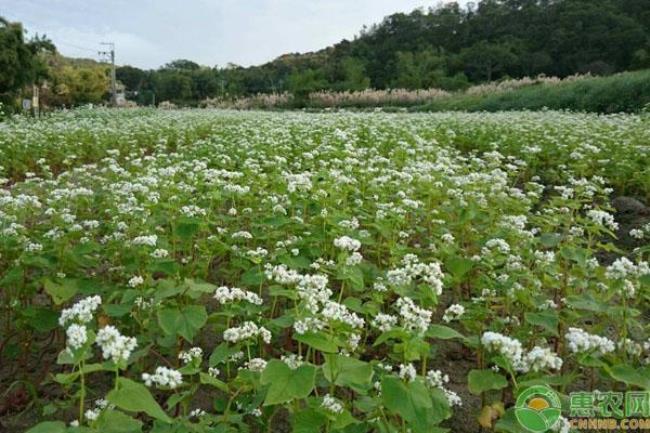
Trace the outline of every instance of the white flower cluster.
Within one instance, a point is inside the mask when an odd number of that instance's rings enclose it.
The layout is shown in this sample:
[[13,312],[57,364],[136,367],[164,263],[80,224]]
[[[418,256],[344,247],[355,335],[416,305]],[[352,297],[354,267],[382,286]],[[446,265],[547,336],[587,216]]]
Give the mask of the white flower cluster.
[[154,234],[155,235],[148,235],[138,236],[134,238],[131,240],[131,244],[137,246],[142,245],[146,246],[155,247],[157,243],[158,237],[158,236]]
[[80,349],[87,341],[87,330],[85,326],[74,323],[68,327],[66,331],[67,341],[67,350],[71,353],[76,350]]
[[223,334],[223,340],[234,343],[248,339],[254,338],[260,336],[266,344],[270,343],[272,335],[270,331],[263,327],[261,327],[250,321],[246,321],[240,327],[233,327],[225,330]]
[[507,359],[514,368],[521,369],[523,352],[521,342],[513,338],[495,332],[487,331],[481,336],[481,344],[489,350],[498,352]]
[[453,304],[447,308],[444,313],[442,319],[444,322],[448,323],[454,320],[458,320],[465,313],[465,309],[462,305],[458,304]]
[[573,327],[571,326],[565,336],[569,350],[574,353],[583,352],[596,352],[602,355],[615,351],[615,345],[613,341],[607,338],[588,333],[582,329]]
[[164,367],[157,367],[154,374],[144,373],[142,375],[142,379],[145,383],[145,385],[151,387],[154,383],[158,386],[167,387],[174,389],[181,385],[183,382],[182,375],[179,371]]
[[375,316],[371,324],[375,327],[379,329],[380,331],[385,332],[390,330],[397,325],[398,318],[392,315],[383,313],[379,313],[375,315]]
[[263,301],[258,295],[252,292],[240,289],[241,288],[230,288],[223,286],[216,289],[214,297],[220,304],[224,304],[232,302],[241,301],[246,301],[253,304],[258,305],[262,305]]
[[95,296],[84,298],[69,308],[63,310],[60,316],[59,321],[60,326],[65,326],[67,322],[87,323],[91,321],[94,313],[102,302],[101,296],[96,295]]
[[133,277],[129,279],[128,283],[129,287],[130,287],[134,288],[143,284],[145,282],[144,281],[143,277],[139,276],[133,276]]
[[96,343],[102,350],[104,359],[110,359],[115,363],[126,362],[130,356],[132,352],[137,346],[136,338],[123,336],[113,325],[108,325],[100,329],[97,334]]
[[296,271],[288,268],[284,265],[272,266],[268,263],[265,267],[265,274],[269,280],[273,280],[280,284],[286,285],[297,286],[298,297],[307,303],[307,308],[311,313],[316,314],[321,306],[326,303],[332,294],[332,291],[327,286],[329,281],[327,276],[319,274],[311,275],[302,275]]
[[548,348],[543,348],[539,346],[536,346],[526,354],[523,359],[523,365],[530,371],[536,372],[547,369],[560,370],[564,361]]
[[331,321],[336,321],[347,324],[353,328],[363,328],[365,322],[363,318],[360,318],[355,312],[350,312],[346,306],[333,301],[327,301],[322,309],[321,313],[324,318]]
[[395,286],[405,286],[412,283],[413,280],[420,278],[426,283],[431,286],[435,294],[438,295],[442,294],[443,284],[442,280],[444,276],[439,263],[433,262],[427,264],[421,263],[415,254],[406,254],[402,260],[402,267],[388,271],[386,276],[388,281]]
[[428,310],[418,307],[413,300],[407,297],[400,297],[395,303],[395,305],[399,311],[402,327],[407,330],[417,332],[418,334],[422,334],[427,331],[431,321],[432,312]]
[[289,192],[293,192],[300,191],[305,192],[311,190],[312,186],[311,177],[311,173],[307,172],[297,174],[285,173],[285,178],[287,183],[287,187]]
[[400,364],[399,377],[403,380],[409,382],[414,381],[417,375],[417,372],[413,364],[409,363],[410,364]]
[[359,240],[346,236],[336,238],[333,242],[334,246],[342,250],[353,252],[358,251],[361,247],[361,243]]
[[293,327],[296,333],[302,335],[309,331],[314,332],[321,331],[325,326],[327,324],[320,319],[315,317],[307,317],[307,318],[296,320],[293,325]]
[[440,389],[444,394],[448,402],[449,406],[462,406],[462,400],[460,396],[456,393],[446,388],[445,386],[449,381],[448,375],[444,374],[439,370],[431,370],[427,372],[426,379],[427,384],[431,387]]
[[197,361],[200,363],[203,357],[203,352],[202,348],[198,347],[193,347],[186,351],[181,351],[178,356],[179,359],[183,361],[184,364],[189,364],[195,362],[193,361]]
[[599,210],[592,209],[587,212],[587,217],[595,223],[608,228],[613,231],[618,230],[619,226],[617,222],[616,223],[613,216],[607,212]]
[[353,266],[357,265],[361,263],[363,259],[363,257],[360,253],[355,251],[346,259],[346,265],[349,266]]
[[248,361],[244,364],[244,368],[245,368],[251,371],[257,372],[261,372],[266,368],[267,362],[267,361],[261,358],[253,358],[249,361]]
[[488,255],[495,250],[503,254],[508,254],[510,251],[510,245],[504,240],[499,238],[495,238],[487,241],[485,245],[481,251],[483,255]]
[[299,367],[304,363],[301,356],[291,353],[293,354],[286,355],[282,355],[281,358],[282,361],[293,370],[297,369]]
[[328,393],[323,396],[323,400],[320,406],[324,408],[328,411],[334,414],[339,414],[343,412],[343,405]]

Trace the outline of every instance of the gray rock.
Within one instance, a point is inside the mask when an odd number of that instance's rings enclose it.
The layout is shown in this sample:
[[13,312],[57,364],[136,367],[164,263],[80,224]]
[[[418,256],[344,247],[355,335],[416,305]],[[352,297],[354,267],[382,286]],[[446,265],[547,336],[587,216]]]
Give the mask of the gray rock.
[[640,201],[634,198],[625,196],[620,196],[613,199],[612,204],[616,211],[620,213],[646,214],[650,213],[650,209]]

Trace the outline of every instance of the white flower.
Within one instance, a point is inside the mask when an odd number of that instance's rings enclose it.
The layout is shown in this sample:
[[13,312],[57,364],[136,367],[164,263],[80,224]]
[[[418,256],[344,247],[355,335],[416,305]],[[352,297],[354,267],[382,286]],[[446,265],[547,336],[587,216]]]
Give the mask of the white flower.
[[263,359],[259,358],[252,358],[251,360],[245,363],[245,368],[249,369],[250,371],[259,372],[263,371],[266,367],[267,363],[268,362]]
[[400,366],[399,377],[403,380],[405,380],[409,382],[414,381],[417,375],[417,373],[415,368],[412,364],[408,363],[410,364],[400,364]]
[[465,313],[465,309],[462,305],[458,304],[453,304],[446,309],[443,315],[442,320],[447,323],[451,322],[451,321],[459,319]]
[[526,354],[523,359],[523,365],[529,370],[535,372],[546,369],[560,370],[564,361],[548,348],[544,348],[536,346]]
[[139,276],[133,276],[133,277],[129,279],[128,284],[130,287],[134,288],[144,283],[144,281],[143,277]]
[[223,286],[216,289],[214,297],[220,304],[224,304],[237,301],[246,301],[253,304],[258,305],[262,305],[263,301],[258,295],[252,292],[243,290],[239,288],[230,288]]
[[488,331],[483,334],[481,338],[481,343],[489,350],[498,352],[510,361],[511,365],[517,369],[521,369],[523,352],[521,343],[517,340],[495,332]]
[[141,245],[155,247],[157,243],[158,236],[154,234],[152,235],[146,235],[135,237],[135,238],[131,240],[131,244],[134,245]]
[[340,249],[351,252],[355,252],[361,248],[361,242],[357,240],[347,236],[341,236],[343,237],[336,238],[333,242],[334,246]]
[[182,374],[178,371],[165,367],[157,367],[154,374],[142,373],[142,379],[145,383],[146,386],[151,386],[155,384],[159,386],[167,387],[174,389],[183,383]]
[[352,266],[357,265],[361,263],[363,259],[363,257],[360,253],[355,251],[346,259],[346,265],[348,266]]
[[178,356],[179,359],[183,361],[184,364],[189,364],[195,361],[195,360],[199,362],[203,359],[203,350],[199,347],[193,347],[186,351],[181,351]]
[[207,414],[206,413],[204,410],[200,409],[195,409],[189,412],[189,418],[199,418]]
[[619,225],[615,221],[613,215],[610,214],[604,211],[592,209],[587,212],[587,217],[597,224],[604,226],[608,228],[613,231],[618,230]]
[[76,303],[70,308],[63,310],[59,319],[59,324],[64,327],[67,322],[74,321],[80,323],[87,323],[91,321],[93,317],[93,314],[101,304],[102,300],[100,296],[97,295],[85,298]]
[[326,301],[321,313],[323,317],[331,321],[337,321],[348,325],[354,328],[363,328],[365,321],[354,312],[350,312],[346,306],[333,301]]
[[282,361],[293,370],[294,370],[301,366],[303,363],[302,357],[292,353],[293,354],[287,355],[289,356],[282,355],[281,358]]
[[77,350],[83,346],[87,341],[87,331],[85,326],[72,323],[66,331],[67,341],[67,346],[69,351]]
[[98,419],[101,413],[101,410],[97,408],[93,409],[88,409],[85,413],[85,418],[90,421],[94,421]]
[[289,192],[301,191],[305,192],[311,190],[312,186],[311,177],[311,173],[307,172],[302,173],[298,174],[285,173],[284,175],[287,182],[287,187]]
[[102,349],[104,359],[110,359],[115,363],[126,362],[130,356],[132,352],[137,346],[136,338],[123,336],[113,325],[107,325],[98,331],[96,340],[96,344]]
[[333,397],[329,394],[325,394],[322,401],[321,406],[330,412],[335,414],[339,414],[343,412],[343,407],[341,403],[340,403]]
[[640,240],[644,239],[645,235],[645,233],[643,230],[639,229],[631,229],[629,233],[630,236],[636,239]]
[[388,331],[398,324],[398,318],[389,314],[379,313],[378,312],[372,322],[372,325],[377,328],[381,331],[384,332]]
[[397,300],[395,304],[399,311],[403,328],[408,330],[417,332],[418,334],[422,334],[427,331],[431,321],[432,312],[428,310],[416,306],[412,299],[406,297],[402,297]]
[[254,338],[260,336],[266,344],[270,344],[271,338],[271,333],[265,327],[261,327],[250,321],[246,321],[239,327],[233,327],[225,330],[223,334],[223,340],[234,343],[248,339]]
[[590,352],[594,351],[603,355],[615,351],[615,346],[614,342],[605,337],[597,336],[599,335],[590,334],[579,328],[570,327],[565,336],[567,341],[569,350],[574,353],[583,352]]
[[150,255],[151,257],[160,259],[168,257],[169,253],[166,249],[157,248],[159,249],[155,249]]

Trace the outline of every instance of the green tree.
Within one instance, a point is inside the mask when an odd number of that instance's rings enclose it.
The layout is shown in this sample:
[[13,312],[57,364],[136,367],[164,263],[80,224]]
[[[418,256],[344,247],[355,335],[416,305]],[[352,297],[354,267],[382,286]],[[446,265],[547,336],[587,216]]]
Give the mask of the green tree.
[[341,61],[344,77],[344,79],[338,87],[339,89],[344,90],[357,91],[367,89],[370,85],[370,79],[367,77],[364,64],[361,60],[351,57],[346,57]]
[[322,71],[311,69],[306,69],[308,70],[293,72],[288,78],[288,86],[291,93],[292,93],[297,104],[301,106],[307,102],[310,93],[327,88],[327,81],[323,78]]
[[445,69],[444,60],[438,56],[431,50],[427,50],[413,53],[411,52],[397,52],[397,58],[396,69],[397,75],[392,86],[396,88],[416,89],[436,87],[446,74]]
[[53,45],[48,39],[37,37],[25,42],[23,26],[19,23],[11,23],[0,16],[0,100],[11,107],[19,91],[25,86],[41,80],[47,77],[47,69],[40,56],[42,52],[55,50]]
[[126,65],[116,68],[116,76],[117,80],[121,82],[125,86],[126,90],[132,92],[139,91],[142,85],[146,75],[146,72],[136,67]]
[[514,53],[511,46],[504,43],[500,44],[481,41],[468,48],[461,50],[460,56],[470,77],[477,81],[484,80],[491,81],[497,73],[502,71],[509,66],[517,63],[517,57]]

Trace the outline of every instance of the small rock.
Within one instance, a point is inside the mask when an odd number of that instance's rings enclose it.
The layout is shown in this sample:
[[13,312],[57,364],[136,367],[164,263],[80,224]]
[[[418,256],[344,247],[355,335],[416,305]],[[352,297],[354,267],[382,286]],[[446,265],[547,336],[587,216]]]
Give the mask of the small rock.
[[636,199],[631,197],[624,196],[620,196],[613,199],[612,204],[616,211],[620,213],[648,214],[650,211],[643,203]]

